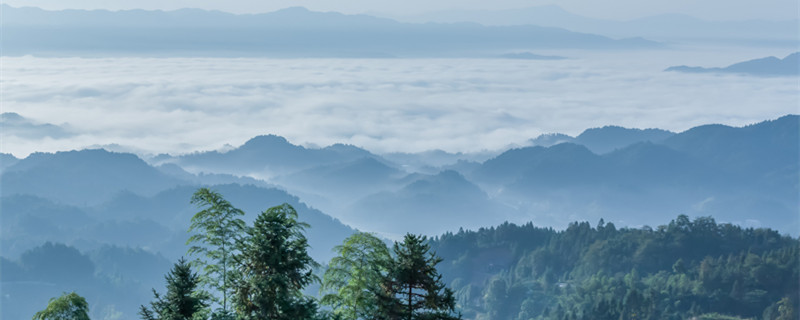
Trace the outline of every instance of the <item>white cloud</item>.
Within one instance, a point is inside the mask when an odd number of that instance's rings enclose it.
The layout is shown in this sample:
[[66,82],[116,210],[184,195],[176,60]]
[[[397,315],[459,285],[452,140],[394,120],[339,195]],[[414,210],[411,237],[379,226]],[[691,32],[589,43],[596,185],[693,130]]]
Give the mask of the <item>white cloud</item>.
[[443,59],[312,59],[278,60],[274,59],[138,58],[107,58],[103,59],[4,57],[2,112],[15,112],[41,123],[67,123],[75,134],[71,138],[33,140],[4,134],[1,149],[21,157],[33,151],[54,151],[115,143],[156,153],[217,149],[228,143],[237,146],[255,135],[272,133],[284,136],[294,143],[325,145],[339,142],[356,144],[377,152],[440,149],[451,151],[472,151],[499,149],[511,144],[522,144],[541,133],[558,132],[576,135],[586,128],[611,124],[642,128],[655,127],[678,131],[706,123],[744,125],[798,112],[797,78],[760,78],[730,75],[688,74],[661,72],[668,66],[679,64],[722,66],[741,60],[785,53],[738,51],[721,54],[715,51],[639,51],[632,53],[553,52],[557,54],[582,58],[554,61]]

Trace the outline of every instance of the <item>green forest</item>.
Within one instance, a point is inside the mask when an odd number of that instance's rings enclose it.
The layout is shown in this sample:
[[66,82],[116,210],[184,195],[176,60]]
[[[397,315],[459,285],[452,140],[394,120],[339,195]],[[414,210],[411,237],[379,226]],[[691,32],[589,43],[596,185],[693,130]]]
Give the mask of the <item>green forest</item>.
[[[705,217],[691,219],[683,214],[662,227],[618,228],[601,220],[593,228],[589,222],[573,222],[564,230],[508,223],[475,231],[461,230],[430,239],[410,233],[392,245],[370,233],[355,233],[334,249],[337,255],[324,266],[310,258],[305,233],[310,226],[302,222],[294,209],[288,203],[265,210],[248,226],[241,218],[245,213],[212,190],[202,188],[190,200],[201,210],[192,218],[186,258],[177,261],[165,276],[165,287],[153,289],[153,301],[140,307],[139,315],[143,320],[204,319],[431,319],[490,319],[495,320],[560,319],[797,319],[800,300],[800,241],[769,229],[744,228]],[[88,319],[90,305],[76,292],[54,298],[33,319]],[[318,298],[304,293],[311,286],[319,286]]]
[[742,228],[731,224],[721,224],[709,217],[690,218],[682,214],[668,224],[656,227],[618,228],[601,220],[594,228],[587,222],[572,223],[563,231],[537,227],[530,223],[524,225],[504,224],[497,227],[446,234],[431,241],[432,248],[445,261],[438,267],[456,294],[457,305],[465,318],[502,320],[513,319],[798,319],[798,294],[800,290],[800,244],[798,240],[769,229]]

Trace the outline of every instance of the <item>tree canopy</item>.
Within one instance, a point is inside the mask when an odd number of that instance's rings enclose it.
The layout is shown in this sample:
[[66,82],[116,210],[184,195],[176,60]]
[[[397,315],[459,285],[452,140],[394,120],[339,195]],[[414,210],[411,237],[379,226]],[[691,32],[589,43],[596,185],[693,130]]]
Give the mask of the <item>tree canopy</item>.
[[316,314],[316,305],[312,298],[303,296],[301,290],[311,283],[319,280],[312,271],[318,264],[307,254],[308,244],[303,232],[308,225],[298,221],[298,214],[288,203],[265,210],[256,220],[252,228],[247,229],[246,234],[237,244],[239,253],[233,257],[238,270],[234,285],[236,310],[239,317],[246,320],[252,319],[291,320],[312,319]]
[[390,264],[391,268],[383,284],[384,294],[378,305],[378,319],[405,319],[409,320],[426,319],[439,319],[443,320],[460,319],[460,316],[454,314],[455,310],[455,302],[453,292],[445,286],[435,266],[443,260],[430,250],[430,245],[426,243],[426,237],[410,234],[406,234],[402,242],[396,242],[393,247],[394,257]]
[[33,320],[89,320],[89,307],[87,301],[82,297],[74,292],[66,293],[59,297],[50,299],[49,303],[45,309],[36,313],[33,317]]
[[207,302],[208,298],[205,293],[197,290],[200,283],[200,279],[198,275],[192,272],[190,265],[182,258],[173,266],[173,268],[165,277],[167,285],[167,293],[162,297],[153,289],[155,300],[151,303],[149,308],[144,306],[140,306],[140,316],[145,320],[190,320],[195,318],[195,315],[203,315],[204,309],[208,306]]
[[710,217],[692,218],[682,215],[665,225],[656,227],[618,228],[604,221],[593,227],[587,222],[572,223],[563,231],[536,227],[531,223],[523,225],[505,224],[495,227],[446,234],[431,241],[431,247],[446,260],[439,267],[454,292],[460,308],[469,318],[499,320],[558,319],[630,319],[685,319],[689,318],[730,319],[742,318],[777,319],[783,314],[797,315],[792,306],[800,305],[800,241],[768,229],[743,228],[727,223],[720,224]]
[[235,207],[220,194],[207,188],[201,188],[194,193],[191,199],[191,203],[203,208],[192,217],[189,232],[196,232],[188,239],[187,244],[192,244],[188,251],[189,255],[200,255],[194,263],[202,268],[203,275],[202,282],[222,293],[221,305],[223,314],[228,312],[228,293],[230,289],[231,270],[229,266],[235,242],[247,225],[238,217],[244,215],[243,211]]
[[376,314],[378,310],[376,292],[380,291],[380,284],[392,268],[392,260],[389,249],[382,240],[369,233],[359,232],[345,239],[344,243],[334,248],[337,256],[332,258],[324,274],[320,291],[325,293],[321,300],[321,304],[331,306],[337,316],[347,320],[366,319]]

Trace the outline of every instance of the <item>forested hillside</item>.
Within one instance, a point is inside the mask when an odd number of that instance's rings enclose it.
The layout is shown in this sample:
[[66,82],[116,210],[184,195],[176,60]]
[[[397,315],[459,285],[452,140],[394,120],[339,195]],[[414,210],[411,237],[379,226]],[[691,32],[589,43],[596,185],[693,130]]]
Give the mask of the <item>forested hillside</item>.
[[[207,152],[180,156],[160,155],[151,158],[102,150],[35,153],[21,159],[5,154],[0,156],[0,269],[3,291],[0,318],[23,319],[41,309],[48,298],[74,290],[87,298],[93,319],[135,319],[137,307],[151,297],[150,288],[159,287],[169,266],[187,253],[188,228],[198,208],[190,202],[194,191],[206,187],[218,192],[246,213],[241,220],[252,224],[263,209],[283,202],[291,205],[307,228],[308,254],[324,267],[314,270],[320,274],[337,253],[331,249],[356,232],[373,233],[383,241],[402,239],[406,233],[439,236],[429,243],[443,260],[438,266],[466,319],[578,319],[619,318],[683,319],[695,316],[719,314],[758,319],[797,318],[798,274],[798,189],[800,117],[791,115],[741,128],[709,124],[678,133],[606,127],[588,130],[570,142],[509,149],[496,155],[428,153],[382,156],[354,146],[303,147],[276,136],[260,136],[228,152]],[[653,229],[638,226],[663,224],[678,213],[687,214],[664,226]],[[312,282],[303,292],[316,295],[319,284]],[[614,150],[596,154],[597,147]]]
[[432,241],[432,249],[445,260],[439,267],[451,288],[456,291],[458,305],[466,318],[499,320],[508,319],[688,319],[694,317],[705,319],[797,319],[798,294],[800,290],[800,241],[769,229],[746,229],[730,224],[719,224],[711,217],[702,217],[692,220],[682,214],[665,226],[617,229],[613,224],[601,221],[594,227],[587,222],[572,223],[563,231],[537,227],[530,223],[524,225],[504,224],[497,227],[446,234]]
[[[563,231],[527,225],[504,224],[496,227],[445,234],[426,242],[424,237],[407,235],[404,241],[396,243],[392,254],[382,240],[366,233],[358,233],[336,247],[336,257],[316,272],[320,276],[323,298],[303,297],[312,312],[316,303],[330,306],[341,319],[372,319],[371,312],[378,312],[382,291],[395,286],[386,278],[395,275],[396,259],[403,259],[404,246],[417,246],[419,258],[431,253],[424,264],[435,284],[431,292],[441,292],[444,306],[468,319],[723,319],[797,319],[800,288],[800,241],[772,230],[745,228],[730,224],[720,224],[710,217],[689,218],[683,214],[668,224],[654,228],[618,228],[601,220],[594,228],[587,222],[573,222]],[[139,250],[106,247],[87,256],[72,247],[48,243],[23,254],[19,262],[2,259],[2,270],[5,279],[13,278],[18,282],[6,283],[6,289],[26,289],[13,294],[14,298],[42,296],[16,284],[35,285],[54,295],[54,289],[80,292],[94,297],[93,318],[131,318],[133,305],[119,305],[121,295],[135,302],[142,293],[122,289],[119,284],[138,284],[133,291],[141,291],[143,286],[161,287],[153,282],[136,283],[117,275],[139,273],[151,274],[166,271],[167,261]],[[272,231],[255,232],[248,227],[245,238],[271,235]],[[247,251],[241,242],[233,253],[239,261]],[[319,283],[311,273],[305,273],[304,286]],[[320,308],[320,319],[336,317]],[[408,291],[407,287],[390,295],[400,297]],[[309,272],[314,263],[309,259],[303,268]],[[308,246],[303,238],[303,257]]]

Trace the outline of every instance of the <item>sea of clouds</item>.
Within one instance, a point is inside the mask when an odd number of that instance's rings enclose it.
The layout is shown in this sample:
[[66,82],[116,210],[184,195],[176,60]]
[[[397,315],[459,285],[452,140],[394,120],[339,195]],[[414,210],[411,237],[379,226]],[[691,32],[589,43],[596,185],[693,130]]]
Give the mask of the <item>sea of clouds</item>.
[[2,112],[16,112],[33,125],[58,124],[66,134],[41,136],[16,134],[13,127],[3,128],[2,151],[21,158],[34,151],[56,151],[115,144],[116,148],[144,153],[181,153],[237,146],[259,134],[278,134],[297,144],[323,146],[339,142],[357,145],[375,152],[413,152],[434,149],[467,152],[499,149],[521,144],[543,133],[579,134],[583,129],[611,124],[639,128],[662,128],[679,132],[700,124],[717,123],[740,126],[798,112],[798,77],[764,77],[663,72],[668,66],[685,64],[715,67],[769,55],[784,56],[790,52],[714,51],[670,50],[658,51],[608,52],[553,52],[570,59],[551,61],[496,59],[302,59],[230,58],[66,58],[2,57]]

